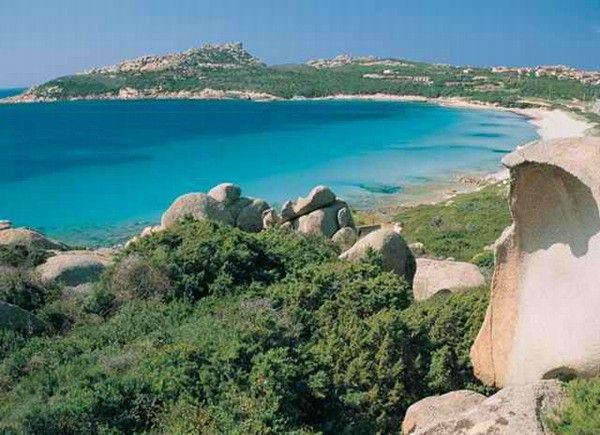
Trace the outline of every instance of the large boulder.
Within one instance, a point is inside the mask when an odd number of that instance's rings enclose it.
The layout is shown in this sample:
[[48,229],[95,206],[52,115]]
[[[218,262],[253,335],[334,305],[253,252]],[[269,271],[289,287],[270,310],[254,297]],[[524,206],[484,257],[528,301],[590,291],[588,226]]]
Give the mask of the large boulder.
[[42,332],[45,328],[45,324],[33,314],[19,307],[0,300],[0,328],[5,329],[14,330],[27,333],[35,333]]
[[42,281],[48,283],[53,282],[60,283],[66,286],[76,286],[97,280],[102,272],[112,263],[113,255],[111,251],[107,250],[93,251],[76,250],[62,252],[50,257],[42,264],[37,267],[36,271],[39,275]]
[[337,232],[340,227],[338,220],[338,212],[346,208],[347,208],[347,203],[337,200],[325,207],[313,211],[307,214],[300,216],[294,223],[295,229],[299,232],[307,234],[318,234],[330,238]]
[[0,245],[21,245],[34,247],[44,249],[52,249],[61,250],[66,248],[66,245],[51,239],[36,231],[26,228],[12,228],[8,227],[0,231]]
[[200,220],[207,219],[229,225],[236,226],[244,231],[257,232],[264,228],[262,214],[271,207],[263,200],[241,196],[241,187],[231,183],[222,183],[211,189],[208,194],[200,193],[192,193],[180,196],[162,216],[161,227],[163,229],[187,216]]
[[215,199],[218,202],[222,203],[226,206],[230,205],[237,201],[241,196],[241,188],[235,184],[229,183],[222,183],[212,188],[208,193],[208,195]]
[[343,252],[349,249],[355,244],[358,239],[357,231],[354,228],[346,226],[339,229],[333,236],[331,240],[334,244],[338,245]]
[[207,219],[233,226],[235,222],[232,216],[226,209],[224,203],[218,201],[211,196],[203,193],[190,193],[179,197],[174,202],[163,215],[161,221],[161,226],[165,228],[188,216],[200,220]]
[[428,397],[417,402],[410,406],[406,412],[402,425],[402,433],[406,435],[419,432],[425,428],[447,420],[480,404],[486,399],[486,396],[469,390],[457,390],[441,395]]
[[336,196],[327,186],[317,186],[311,190],[307,197],[301,197],[294,201],[289,201],[284,204],[281,212],[281,216],[284,221],[288,221],[304,215],[318,209],[326,207],[336,201]]
[[12,227],[12,225],[11,221],[7,220],[0,220],[0,231],[8,229]]
[[600,366],[600,293],[598,289],[600,281],[600,139],[589,137],[537,142],[511,153],[503,161],[510,171],[511,177],[510,205],[514,223],[505,232],[496,245],[496,265],[492,282],[491,299],[483,325],[471,350],[471,357],[475,373],[485,383],[500,386],[530,383],[539,379],[567,375],[598,375]]
[[354,246],[340,255],[340,259],[345,259],[351,261],[359,261],[367,257],[370,251],[372,251],[381,255],[384,269],[388,271],[392,271],[406,279],[408,283],[412,285],[416,267],[415,259],[403,238],[394,229],[388,228],[383,228],[368,234],[357,242]]
[[413,293],[415,300],[424,300],[429,298],[439,292],[444,291],[456,292],[465,289],[483,286],[485,283],[485,278],[477,266],[473,264],[469,263],[445,260],[435,260],[423,258],[416,259],[417,269],[413,285]]
[[550,433],[544,425],[544,418],[550,411],[559,407],[564,399],[564,388],[559,381],[553,380],[526,385],[507,387],[486,399],[475,393],[469,395],[465,392],[456,392],[423,400],[414,404],[408,410],[403,425],[403,433],[414,435],[442,435],[455,434],[474,435],[485,434],[512,435],[516,434],[543,435]]

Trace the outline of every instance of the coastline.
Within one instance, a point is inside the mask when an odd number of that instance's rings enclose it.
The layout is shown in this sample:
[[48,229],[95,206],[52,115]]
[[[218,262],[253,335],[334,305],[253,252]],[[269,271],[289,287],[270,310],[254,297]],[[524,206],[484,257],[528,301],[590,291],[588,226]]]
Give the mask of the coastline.
[[[241,99],[266,102],[273,101],[378,101],[423,103],[455,108],[503,111],[513,113],[524,118],[535,127],[539,139],[546,140],[562,137],[580,137],[592,134],[593,123],[578,118],[574,113],[562,109],[532,108],[523,109],[504,107],[494,104],[476,102],[460,98],[431,98],[415,96],[380,94],[364,95],[349,95],[341,94],[317,98],[294,98],[290,99],[272,98],[267,94],[205,90],[201,95],[194,95],[177,93],[177,97],[167,95],[156,98],[148,97],[142,98],[132,95],[126,97],[104,98],[108,100],[122,100],[127,101],[156,99],[161,100],[169,99],[190,100],[224,100]],[[407,185],[401,193],[386,195],[367,194],[352,201],[354,208],[372,216],[382,223],[388,222],[399,208],[447,201],[457,195],[475,191],[487,185],[507,181],[509,171],[501,169],[500,164],[494,173],[476,172],[450,173],[441,178],[423,183]],[[82,98],[82,100],[98,100],[98,98]],[[519,144],[518,148],[527,144]]]

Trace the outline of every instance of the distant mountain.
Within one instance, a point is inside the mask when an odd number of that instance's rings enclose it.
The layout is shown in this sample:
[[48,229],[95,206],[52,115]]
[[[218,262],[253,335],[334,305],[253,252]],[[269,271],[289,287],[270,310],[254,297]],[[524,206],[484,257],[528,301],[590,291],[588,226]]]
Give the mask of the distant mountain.
[[524,68],[497,67],[481,68],[414,62],[401,59],[384,59],[371,56],[355,57],[340,55],[330,59],[313,60],[303,64],[276,66],[267,66],[244,49],[240,42],[220,45],[211,44],[174,54],[146,56],[56,79],[31,89],[3,102],[29,102],[92,99],[155,99],[162,98],[195,99],[237,98],[242,99],[308,98],[337,96],[385,94],[423,98],[463,98],[481,102],[506,106],[538,104],[543,102],[581,104],[586,111],[600,95],[600,73],[581,71],[563,66]]

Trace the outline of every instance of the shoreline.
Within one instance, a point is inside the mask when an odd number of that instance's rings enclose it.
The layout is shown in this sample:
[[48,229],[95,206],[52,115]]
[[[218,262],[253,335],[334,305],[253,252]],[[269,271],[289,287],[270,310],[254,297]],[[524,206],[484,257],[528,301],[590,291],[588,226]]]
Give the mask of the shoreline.
[[[591,135],[595,124],[578,118],[576,114],[562,109],[532,108],[523,109],[504,107],[493,104],[476,102],[460,98],[431,98],[415,96],[381,94],[361,95],[349,95],[341,94],[316,98],[266,99],[267,94],[252,93],[246,100],[266,102],[273,101],[378,101],[423,103],[456,108],[503,111],[513,113],[527,119],[535,128],[540,140],[547,140],[562,137],[580,137]],[[476,191],[487,185],[505,182],[508,178],[508,171],[501,169],[500,164],[498,170],[491,173],[476,171],[450,174],[439,179],[407,186],[400,194],[382,195],[371,194],[372,199],[361,201],[355,198],[354,208],[372,216],[382,223],[387,223],[399,208],[416,206],[423,204],[433,204],[448,201],[457,195]],[[204,100],[225,100],[240,99],[239,95],[248,95],[241,92],[207,92],[201,97],[180,96],[173,99]],[[130,101],[155,99],[162,100],[171,98],[167,97],[161,98],[110,98],[110,100]],[[87,102],[98,98],[85,98]],[[516,149],[526,145],[521,143]],[[3,103],[8,103],[4,98]]]

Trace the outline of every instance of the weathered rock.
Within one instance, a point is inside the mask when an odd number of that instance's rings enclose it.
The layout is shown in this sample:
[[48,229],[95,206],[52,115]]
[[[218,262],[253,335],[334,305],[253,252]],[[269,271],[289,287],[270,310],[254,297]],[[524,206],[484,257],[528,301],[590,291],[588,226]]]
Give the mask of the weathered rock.
[[416,267],[415,259],[403,238],[393,229],[384,228],[370,233],[360,240],[351,248],[340,255],[340,259],[346,259],[352,261],[359,261],[365,258],[371,250],[381,255],[383,262],[383,266],[385,270],[392,271],[406,279],[408,283],[412,285]]
[[425,248],[424,244],[420,242],[414,242],[416,243],[409,244],[409,247],[413,253],[413,254],[417,256],[424,255],[426,251]]
[[[525,385],[507,387],[490,397],[482,401],[479,397],[472,397],[474,405],[463,411],[459,400],[453,413],[453,404],[446,399],[446,395],[435,398],[428,398],[411,406],[408,411],[403,428],[404,434],[421,435],[440,435],[457,434],[472,435],[487,434],[510,435],[518,434],[537,435],[550,434],[544,425],[544,417],[550,410],[558,408],[561,404],[564,397],[564,389],[560,382],[554,380]],[[429,424],[425,417],[431,418]],[[410,411],[414,406],[416,410]]]
[[332,238],[332,242],[339,246],[343,252],[348,250],[355,244],[358,239],[357,231],[351,227],[347,226],[342,228],[341,228],[334,234]]
[[29,333],[33,333],[42,332],[45,328],[45,324],[33,314],[19,307],[0,300],[0,328],[4,328]]
[[466,289],[483,286],[485,283],[485,278],[477,266],[471,263],[428,259],[419,257],[416,261],[417,269],[413,285],[413,293],[415,300],[422,300],[427,299],[439,292],[445,290],[452,292],[456,292]]
[[424,428],[436,425],[452,418],[478,405],[487,399],[485,395],[468,390],[460,390],[451,392],[441,395],[428,397],[417,402],[410,406],[406,412],[402,425],[402,433],[406,435],[408,434],[421,432]]
[[337,219],[339,228],[351,227],[353,228],[355,227],[352,215],[350,208],[346,205],[345,206],[341,208],[338,210]]
[[12,226],[12,225],[11,221],[7,220],[0,220],[0,231],[11,228]]
[[347,206],[345,202],[337,200],[327,207],[317,209],[307,214],[301,216],[294,222],[294,226],[297,231],[307,234],[316,234],[331,238],[338,230],[340,228],[338,222],[338,211]]
[[229,183],[222,183],[212,188],[208,193],[208,195],[217,201],[222,203],[226,206],[230,205],[237,201],[241,196],[241,188],[235,184]]
[[357,227],[357,231],[358,233],[359,239],[364,237],[369,234],[382,228],[382,225],[378,224],[374,224],[372,225],[364,225]]
[[230,213],[235,223],[236,222],[242,210],[246,207],[252,204],[253,199],[244,197],[240,197],[238,200],[225,206],[226,211]]
[[160,226],[156,225],[154,226],[148,226],[144,228],[140,234],[140,238],[148,237],[156,233],[161,231],[162,229]]
[[499,386],[529,383],[542,378],[567,374],[598,375],[600,366],[600,293],[597,288],[600,281],[600,159],[600,138],[562,139],[531,144],[508,155],[503,161],[511,172],[511,193],[510,204],[514,223],[503,235],[496,245],[496,265],[492,282],[491,299],[485,319],[471,352],[475,373],[482,381]]
[[0,245],[22,245],[45,249],[55,249],[60,250],[66,248],[66,245],[54,240],[50,239],[38,232],[27,228],[10,228],[0,231]]
[[264,210],[262,215],[263,227],[265,229],[278,228],[281,224],[281,218],[275,209],[269,208],[271,209]]
[[68,286],[77,286],[81,284],[92,282],[98,279],[100,275],[112,262],[112,255],[106,251],[65,251],[57,254],[49,258],[35,269],[43,282],[58,282]]
[[239,228],[244,231],[253,232],[260,232],[263,228],[263,212],[269,209],[269,205],[262,199],[252,199],[250,203],[241,210],[237,218],[236,225]]
[[203,193],[190,193],[177,198],[174,202],[163,215],[161,221],[161,226],[164,228],[168,227],[187,216],[200,220],[207,219],[230,225],[234,225],[234,220],[230,213],[225,208],[224,204]]
[[336,198],[335,194],[327,187],[323,186],[317,186],[311,190],[308,196],[304,198],[300,197],[295,201],[289,201],[285,203],[282,209],[281,214],[282,219],[285,221],[291,220],[309,213],[313,211],[327,206],[335,202]]

